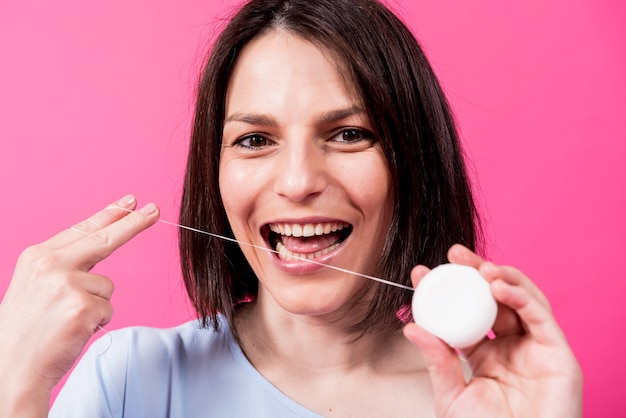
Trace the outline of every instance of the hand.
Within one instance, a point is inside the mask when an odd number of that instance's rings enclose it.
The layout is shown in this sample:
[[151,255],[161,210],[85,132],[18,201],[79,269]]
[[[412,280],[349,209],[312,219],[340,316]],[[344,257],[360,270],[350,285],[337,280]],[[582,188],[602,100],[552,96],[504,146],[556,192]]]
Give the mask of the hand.
[[0,306],[0,412],[7,412],[10,405],[18,410],[19,398],[26,396],[26,401],[35,408],[37,401],[47,409],[52,388],[69,370],[94,332],[111,320],[112,308],[109,300],[113,291],[113,282],[105,277],[89,272],[96,264],[107,257],[116,249],[158,220],[158,210],[155,205],[149,204],[135,212],[136,202],[132,196],[127,196],[84,221],[62,232],[45,242],[26,249],[19,258],[12,280]]
[[[493,327],[494,339],[486,338],[474,346],[461,351],[471,368],[473,376],[469,382],[465,380],[458,354],[443,342],[414,323],[407,324],[404,329],[405,336],[422,351],[430,373],[438,417],[551,417],[580,417],[582,413],[582,375],[581,370],[556,321],[546,298],[532,282],[518,270],[484,261],[468,249],[460,245],[455,245],[449,250],[448,257],[450,262],[476,267],[491,285],[492,293],[498,303],[498,316]],[[416,266],[411,275],[414,287],[429,270],[423,266]]]

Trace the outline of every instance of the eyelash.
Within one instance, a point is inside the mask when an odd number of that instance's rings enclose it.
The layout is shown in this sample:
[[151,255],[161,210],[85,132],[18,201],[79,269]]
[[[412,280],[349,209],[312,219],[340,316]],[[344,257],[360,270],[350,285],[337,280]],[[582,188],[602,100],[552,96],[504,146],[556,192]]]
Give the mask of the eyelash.
[[[374,137],[373,133],[365,129],[359,128],[343,128],[330,138],[336,138],[340,136],[342,137],[336,142],[351,144],[360,142],[366,140],[372,140]],[[355,140],[353,139],[345,139],[347,134],[355,134],[359,136],[359,138]]]
[[[237,146],[252,150],[266,146],[268,146],[270,141],[265,135],[257,133],[245,135],[236,140],[233,144],[233,146]],[[265,144],[254,146],[250,145],[250,141],[254,139],[264,140]]]
[[[344,144],[355,144],[365,140],[374,140],[374,134],[366,129],[360,128],[343,128],[330,135],[329,142],[332,142]],[[273,141],[262,134],[258,133],[253,133],[251,134],[245,135],[237,139],[233,144],[233,146],[239,146],[250,150],[259,149],[264,147],[274,145]],[[263,143],[259,145],[251,145],[252,140],[262,141]],[[359,137],[356,139],[346,139],[346,135],[357,136]]]

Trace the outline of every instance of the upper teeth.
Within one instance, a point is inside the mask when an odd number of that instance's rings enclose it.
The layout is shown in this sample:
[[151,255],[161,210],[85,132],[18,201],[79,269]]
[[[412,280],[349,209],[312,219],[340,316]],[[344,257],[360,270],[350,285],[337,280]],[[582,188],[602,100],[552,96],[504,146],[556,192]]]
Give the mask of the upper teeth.
[[285,223],[277,224],[279,223],[270,224],[271,231],[281,235],[297,237],[311,237],[311,236],[327,234],[337,231],[349,226],[348,224],[341,222],[334,222],[330,223],[319,223],[315,224],[311,223],[303,224],[289,224]]

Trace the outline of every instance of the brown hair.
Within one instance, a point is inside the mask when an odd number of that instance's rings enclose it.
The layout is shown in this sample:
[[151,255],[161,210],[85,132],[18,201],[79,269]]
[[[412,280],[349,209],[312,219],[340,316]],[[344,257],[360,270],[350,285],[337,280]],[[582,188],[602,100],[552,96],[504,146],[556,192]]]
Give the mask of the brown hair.
[[[393,216],[377,272],[380,276],[410,286],[410,270],[417,264],[433,266],[446,262],[447,249],[455,242],[476,250],[481,238],[478,218],[453,118],[439,84],[420,46],[409,30],[392,12],[375,0],[251,0],[238,11],[215,42],[200,79],[180,216],[181,224],[233,237],[221,200],[218,182],[220,152],[226,91],[231,70],[241,50],[253,39],[270,30],[284,30],[299,36],[332,53],[347,71],[347,79],[353,83],[367,110],[392,172],[394,201]],[[183,275],[190,298],[205,326],[211,324],[218,329],[218,314],[224,315],[236,336],[234,320],[236,307],[256,296],[258,280],[237,245],[185,230],[180,231],[180,250]],[[371,302],[367,316],[350,329],[356,333],[393,331],[401,325],[396,316],[399,309],[410,305],[412,293],[390,286],[380,286]]]

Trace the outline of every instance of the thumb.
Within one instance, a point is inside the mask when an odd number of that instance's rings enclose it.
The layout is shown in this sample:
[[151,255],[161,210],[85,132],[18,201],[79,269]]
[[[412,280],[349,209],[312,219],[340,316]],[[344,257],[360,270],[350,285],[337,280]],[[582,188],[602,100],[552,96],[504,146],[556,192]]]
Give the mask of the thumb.
[[448,409],[448,408],[466,387],[466,383],[460,358],[456,351],[441,340],[411,321],[404,327],[403,332],[405,336],[409,341],[420,349],[426,363],[429,372],[436,404],[439,411]]

